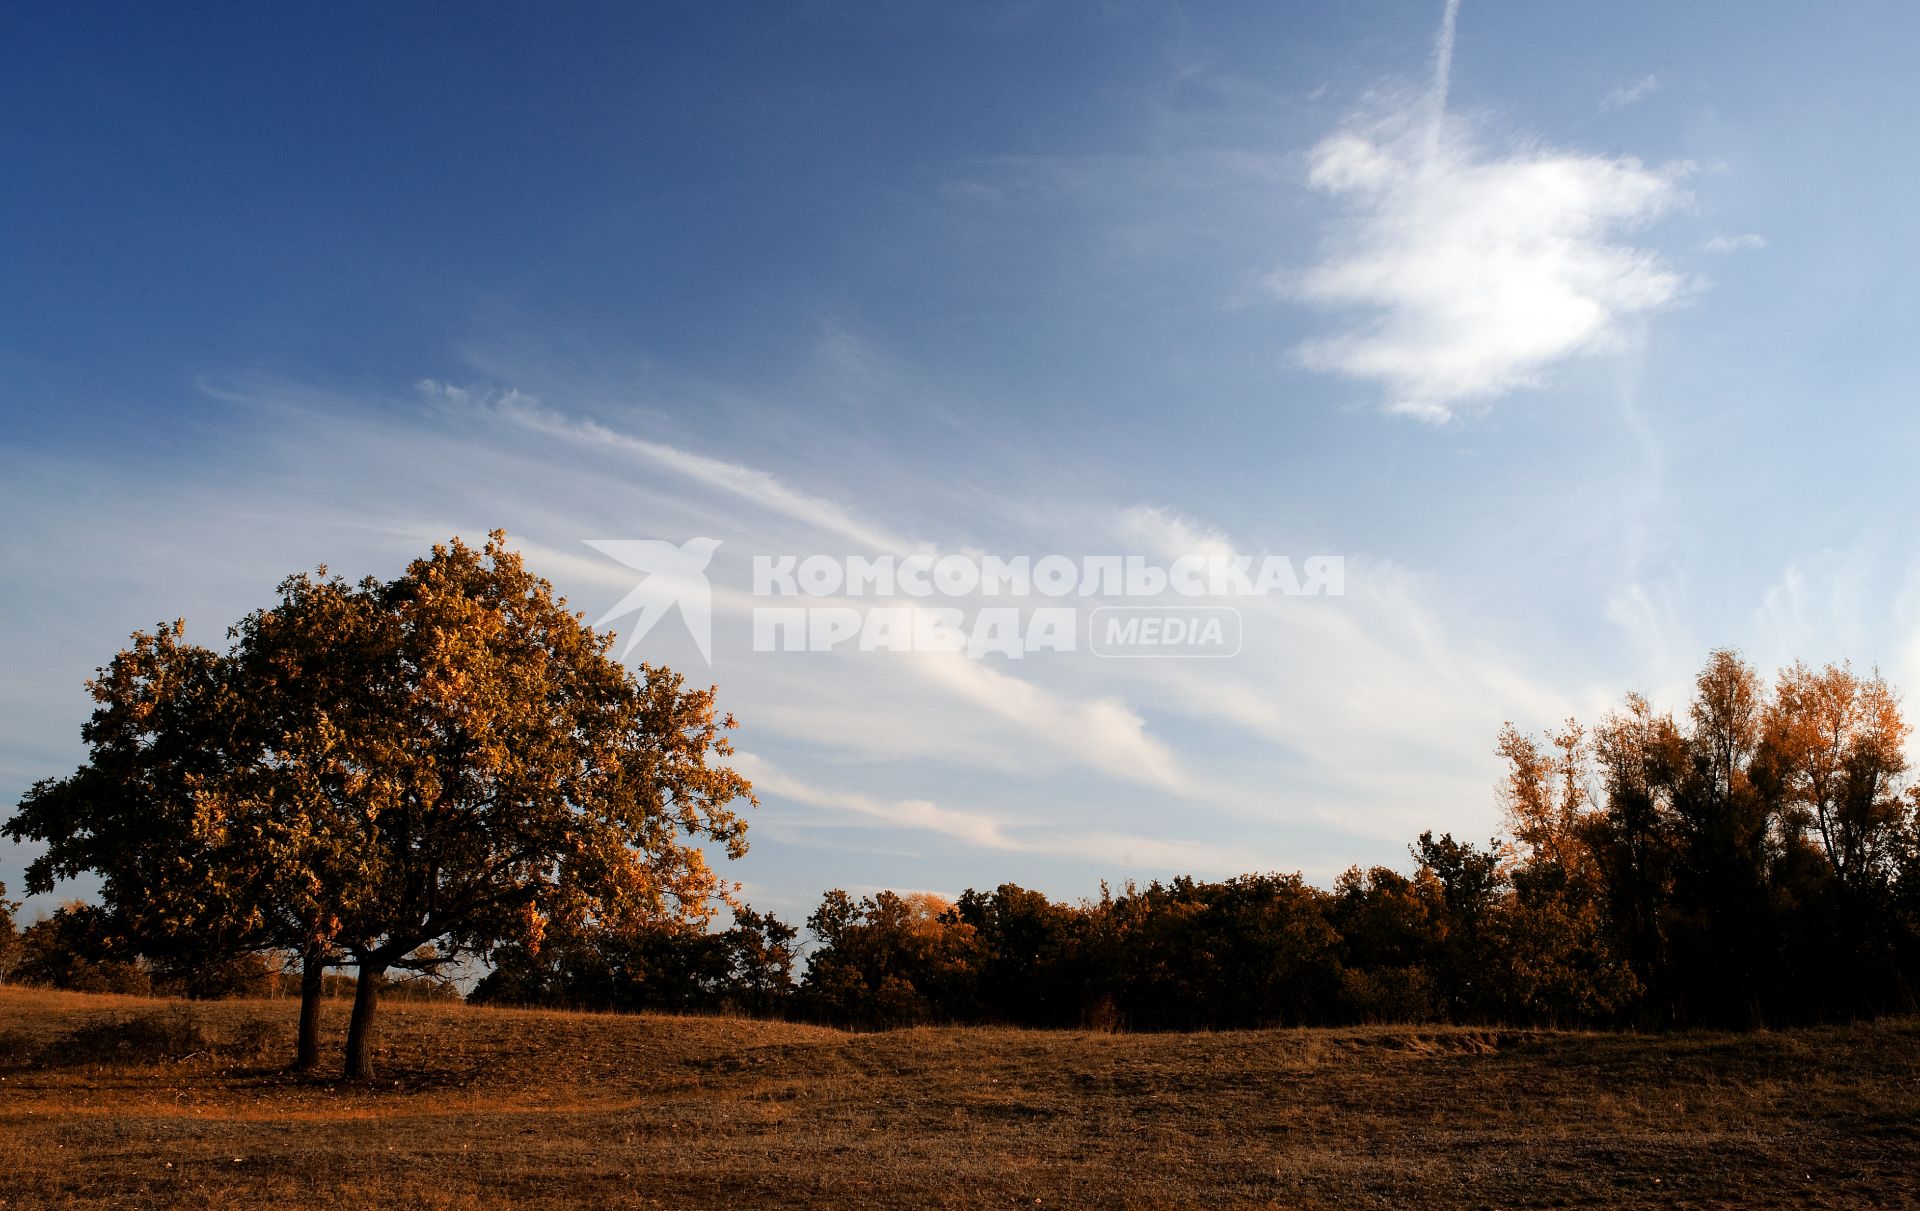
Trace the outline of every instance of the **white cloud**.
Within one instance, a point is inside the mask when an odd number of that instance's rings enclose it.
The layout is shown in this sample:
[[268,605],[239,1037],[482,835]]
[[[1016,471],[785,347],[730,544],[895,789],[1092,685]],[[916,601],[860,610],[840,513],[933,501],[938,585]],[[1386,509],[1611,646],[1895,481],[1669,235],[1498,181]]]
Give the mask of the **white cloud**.
[[1633,157],[1609,157],[1527,146],[1502,154],[1487,153],[1446,110],[1452,7],[1437,46],[1434,83],[1423,97],[1372,121],[1357,121],[1321,142],[1309,156],[1309,184],[1343,202],[1346,210],[1320,264],[1285,283],[1288,293],[1327,310],[1367,316],[1344,332],[1303,343],[1294,351],[1304,366],[1380,384],[1391,410],[1435,421],[1450,418],[1457,406],[1534,383],[1546,367],[1565,358],[1607,350],[1622,343],[1619,320],[1665,307],[1682,295],[1685,280],[1651,251],[1622,242],[1620,236],[1686,202],[1681,183],[1691,165],[1650,166]]
[[1608,111],[1619,109],[1636,103],[1660,89],[1661,85],[1658,79],[1650,74],[1631,84],[1613,89],[1601,100],[1601,110]]
[[[638,459],[871,550],[909,553],[923,548],[884,530],[858,522],[835,503],[796,490],[769,472],[697,454],[674,446],[629,435],[590,420],[577,419],[539,405],[533,398],[514,391],[489,402],[499,415],[534,432],[595,446]],[[458,403],[472,398],[462,391]]]
[[[1446,827],[1470,829],[1492,824],[1492,734],[1501,719],[1551,721],[1568,715],[1578,704],[1532,679],[1505,654],[1432,607],[1432,582],[1378,558],[1348,555],[1345,594],[1338,597],[1249,596],[1236,602],[1244,633],[1244,648],[1233,661],[1149,661],[1118,671],[1134,701],[1154,702],[1161,713],[1197,723],[1219,740],[1204,747],[1209,756],[1251,741],[1271,777],[1284,783],[1289,814],[1313,816],[1342,831],[1394,839],[1414,836],[1437,801],[1454,805]],[[1169,552],[1204,536],[1209,554],[1244,555],[1250,552],[1203,525],[1155,510],[1134,508],[1121,516],[1128,539],[1149,552]],[[1188,795],[1253,819],[1275,811],[1275,800],[1264,786],[1242,782],[1183,747],[1174,750],[1193,768],[1207,771],[1209,785],[1188,787]]]
[[797,779],[754,753],[736,752],[733,764],[753,782],[757,794],[890,827],[931,833],[987,850],[1066,857],[1105,864],[1203,874],[1236,874],[1258,867],[1257,857],[1243,847],[1219,845],[1187,838],[1152,837],[1122,832],[1024,830],[1016,836],[1005,820],[983,813],[945,808],[924,798],[885,799]]
[[1017,727],[1024,736],[1107,775],[1178,792],[1186,782],[1171,751],[1148,731],[1143,718],[1122,699],[1109,693],[1086,698],[1070,697],[1001,671],[964,653],[920,653],[909,662],[914,671],[964,701]]
[[1726,253],[1764,249],[1767,245],[1765,238],[1757,233],[1747,233],[1738,235],[1716,234],[1702,245],[1704,251],[1715,253]]
[[[1764,591],[1747,630],[1752,637],[1751,654],[1764,667],[1780,667],[1800,658],[1815,663],[1851,659],[1874,650],[1870,637],[1880,620],[1888,597],[1884,554],[1864,539],[1854,546],[1809,553],[1789,563]],[[1896,595],[1889,615],[1898,620],[1903,605]]]
[[1143,552],[1171,560],[1187,556],[1208,557],[1230,557],[1237,553],[1224,535],[1191,518],[1149,505],[1136,505],[1120,511],[1118,532],[1124,540],[1137,546]]
[[821,788],[787,774],[753,753],[738,751],[732,764],[753,783],[757,794],[775,796],[813,807],[832,809],[903,828],[929,831],[984,848],[1007,850],[1021,847],[1005,833],[1003,822],[984,814],[950,810],[924,799],[881,800],[861,793]]
[[1650,585],[1637,580],[1617,588],[1607,596],[1603,615],[1618,629],[1630,655],[1632,673],[1625,683],[1645,693],[1658,705],[1672,706],[1684,701],[1691,677],[1713,642],[1702,637],[1691,623],[1682,583],[1671,580]]
[[1897,646],[1890,648],[1884,637],[1911,625],[1915,601],[1920,601],[1920,566],[1911,571],[1904,588],[1897,588],[1886,549],[1864,536],[1853,545],[1800,553],[1764,582],[1737,583],[1737,578],[1719,577],[1708,584],[1677,570],[1650,582],[1635,581],[1619,587],[1606,599],[1605,616],[1617,627],[1631,659],[1621,683],[1644,692],[1658,707],[1678,709],[1692,692],[1694,676],[1711,648],[1731,645],[1767,676],[1799,659],[1816,665],[1852,659],[1866,666],[1879,666],[1878,653],[1892,652],[1891,673],[1920,670]]

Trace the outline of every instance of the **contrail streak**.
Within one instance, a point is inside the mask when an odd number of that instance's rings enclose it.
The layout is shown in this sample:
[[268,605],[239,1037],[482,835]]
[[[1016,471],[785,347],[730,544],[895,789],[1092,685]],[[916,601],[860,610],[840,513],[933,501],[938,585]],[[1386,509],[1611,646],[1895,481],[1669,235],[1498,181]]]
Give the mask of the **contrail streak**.
[[1456,26],[1460,0],[1447,0],[1440,29],[1435,40],[1433,60],[1433,79],[1429,100],[1430,107],[1427,157],[1429,165],[1437,159],[1440,145],[1449,89]]

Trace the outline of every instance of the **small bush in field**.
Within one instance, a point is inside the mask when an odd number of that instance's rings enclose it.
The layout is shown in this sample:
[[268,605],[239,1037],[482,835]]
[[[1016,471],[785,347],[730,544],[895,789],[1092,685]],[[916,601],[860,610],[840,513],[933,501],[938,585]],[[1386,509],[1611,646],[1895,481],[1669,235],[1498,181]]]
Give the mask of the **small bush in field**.
[[[272,1023],[261,1019],[243,1020],[220,1038],[209,1034],[190,1007],[79,1026],[35,1050],[20,1038],[19,1058],[44,1067],[118,1066],[151,1066],[180,1062],[199,1057],[249,1061],[266,1055],[285,1041]],[[5,1056],[4,1044],[0,1042],[0,1062]]]
[[121,1064],[146,1065],[175,1061],[210,1049],[210,1042],[190,1012],[172,1012],[90,1024],[73,1029],[42,1049],[37,1059],[42,1066],[61,1066]]

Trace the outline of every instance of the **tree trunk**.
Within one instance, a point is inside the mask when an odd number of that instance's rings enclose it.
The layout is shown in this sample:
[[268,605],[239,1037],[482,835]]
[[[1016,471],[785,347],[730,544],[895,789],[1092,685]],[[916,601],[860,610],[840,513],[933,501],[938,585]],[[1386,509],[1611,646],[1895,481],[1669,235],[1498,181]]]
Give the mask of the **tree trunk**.
[[299,1071],[310,1071],[317,1067],[319,1060],[319,1032],[327,954],[324,947],[310,944],[302,955],[301,1002],[298,1033],[296,1067]]
[[358,967],[355,996],[347,1041],[344,1075],[348,1080],[363,1080],[372,1078],[371,1043],[377,1003],[377,990],[385,969],[385,963],[376,967],[363,958]]

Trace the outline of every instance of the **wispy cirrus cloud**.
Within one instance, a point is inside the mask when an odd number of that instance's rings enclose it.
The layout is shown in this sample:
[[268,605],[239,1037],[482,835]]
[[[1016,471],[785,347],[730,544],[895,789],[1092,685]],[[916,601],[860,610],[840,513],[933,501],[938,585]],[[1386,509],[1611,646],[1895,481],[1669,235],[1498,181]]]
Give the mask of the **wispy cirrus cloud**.
[[799,779],[753,753],[736,752],[734,766],[752,779],[757,791],[842,816],[850,820],[927,833],[991,851],[1067,856],[1079,859],[1217,875],[1239,873],[1260,865],[1259,857],[1246,848],[1210,843],[1190,838],[1149,836],[1133,833],[1082,829],[1018,828],[1002,817],[980,812],[947,808],[925,798],[885,799]]
[[597,421],[566,414],[546,406],[536,397],[516,390],[489,394],[426,378],[415,387],[427,399],[469,409],[483,409],[528,431],[629,457],[862,546],[874,549],[907,551],[920,548],[901,537],[857,521],[832,502],[795,489],[772,473],[616,430]]
[[883,800],[861,793],[820,787],[791,775],[755,754],[744,751],[735,753],[734,767],[752,779],[759,793],[774,795],[814,807],[827,808],[901,828],[929,831],[965,843],[991,849],[1019,849],[1021,844],[1007,834],[1004,822],[987,814],[947,809],[925,798]]
[[1650,165],[1632,157],[1607,157],[1525,144],[1505,152],[1487,151],[1446,108],[1457,2],[1453,0],[1436,41],[1433,82],[1422,96],[1381,113],[1355,118],[1312,150],[1308,184],[1342,202],[1343,211],[1320,264],[1283,282],[1285,292],[1325,310],[1358,317],[1345,330],[1300,344],[1294,353],[1305,367],[1380,385],[1390,410],[1432,421],[1447,420],[1459,407],[1533,384],[1557,361],[1618,346],[1622,319],[1667,307],[1684,294],[1687,280],[1655,253],[1621,237],[1687,202],[1682,184],[1690,164]]
[[1656,76],[1650,74],[1637,81],[1611,90],[1602,100],[1600,108],[1604,111],[1611,111],[1632,105],[1644,99],[1661,88],[1661,83]]

